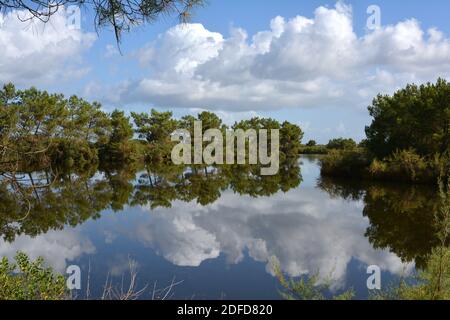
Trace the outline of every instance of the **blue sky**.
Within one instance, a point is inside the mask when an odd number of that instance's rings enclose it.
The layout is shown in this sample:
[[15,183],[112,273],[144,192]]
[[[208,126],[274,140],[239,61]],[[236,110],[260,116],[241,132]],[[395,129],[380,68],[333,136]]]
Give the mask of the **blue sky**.
[[[176,116],[206,109],[216,111],[228,122],[256,115],[267,116],[300,124],[306,132],[305,140],[315,139],[322,143],[336,136],[352,137],[360,141],[364,136],[364,126],[370,123],[366,108],[372,98],[379,92],[390,94],[407,83],[432,81],[440,76],[448,79],[450,72],[450,25],[448,18],[450,3],[442,0],[420,1],[305,1],[209,0],[205,7],[197,8],[190,25],[178,26],[176,17],[167,18],[153,25],[139,27],[123,36],[122,55],[117,53],[113,32],[103,28],[97,36],[93,28],[91,12],[81,10],[81,31],[67,28],[63,13],[44,28],[11,21],[13,17],[4,16],[0,21],[0,83],[11,81],[22,87],[34,86],[56,92],[79,95],[87,99],[101,101],[107,111],[116,107],[129,111],[145,111],[153,107],[172,110]],[[367,7],[376,4],[381,9],[381,26],[376,30],[367,30]]]

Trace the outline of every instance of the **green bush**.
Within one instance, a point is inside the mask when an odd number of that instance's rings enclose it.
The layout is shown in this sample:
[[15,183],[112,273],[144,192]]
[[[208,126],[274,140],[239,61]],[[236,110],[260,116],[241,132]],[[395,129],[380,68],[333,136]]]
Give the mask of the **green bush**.
[[364,151],[360,149],[356,149],[350,151],[332,150],[325,156],[320,160],[321,164],[321,174],[325,175],[342,177],[353,178],[362,178],[366,172],[366,168],[369,166],[370,162],[369,158]]
[[420,156],[413,149],[397,151],[392,155],[381,160],[372,157],[361,148],[352,150],[332,150],[325,156],[321,160],[321,174],[325,176],[368,179],[382,181],[390,181],[416,183],[436,183],[441,170],[450,167],[450,161],[448,155],[435,155],[428,157]]
[[16,263],[10,263],[5,256],[0,263],[0,300],[61,300],[67,298],[66,283],[65,278],[61,275],[56,275],[51,268],[45,268],[43,265],[43,259],[39,258],[35,261],[30,261],[26,254],[19,252],[15,258]]
[[382,161],[374,159],[368,169],[369,174],[372,179],[379,180],[386,180],[421,183],[436,183],[440,170],[447,160],[446,157],[440,157],[436,155],[432,157],[423,157],[418,155],[414,150],[410,149],[406,150],[397,151],[391,156]]

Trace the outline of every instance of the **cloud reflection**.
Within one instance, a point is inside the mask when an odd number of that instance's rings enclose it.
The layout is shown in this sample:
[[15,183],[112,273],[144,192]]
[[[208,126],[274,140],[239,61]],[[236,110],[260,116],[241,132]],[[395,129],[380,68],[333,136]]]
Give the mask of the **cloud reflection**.
[[253,198],[234,194],[230,191],[224,193],[218,201],[211,205],[203,207],[194,203],[176,202],[171,209],[159,209],[151,211],[151,218],[136,225],[131,236],[152,249],[177,266],[199,266],[203,261],[218,257],[221,253],[225,254],[229,263],[240,263],[247,251],[251,258],[267,264],[267,271],[271,273],[270,264],[272,257],[277,257],[283,270],[291,276],[298,276],[316,272],[344,285],[348,265],[352,258],[369,265],[375,264],[391,273],[398,274],[412,270],[413,265],[404,265],[396,255],[387,251],[375,250],[364,236],[369,221],[362,214],[363,202],[352,202],[341,199],[331,199],[328,194],[314,188],[300,188],[285,194],[281,193],[269,198]]
[[0,257],[6,257],[11,260],[15,257],[17,251],[21,251],[27,254],[33,260],[39,257],[44,257],[45,263],[54,268],[57,272],[64,273],[67,266],[67,262],[75,260],[84,254],[93,254],[96,250],[94,246],[90,240],[82,238],[82,235],[72,230],[64,230],[62,231],[49,231],[48,233],[40,235],[34,238],[24,235],[17,237],[15,241],[11,243],[0,240]]

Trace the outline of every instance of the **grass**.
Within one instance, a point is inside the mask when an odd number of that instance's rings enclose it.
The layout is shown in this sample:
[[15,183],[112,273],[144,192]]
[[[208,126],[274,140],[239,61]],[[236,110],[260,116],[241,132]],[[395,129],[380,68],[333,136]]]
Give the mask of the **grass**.
[[[64,276],[55,272],[52,268],[46,267],[43,258],[38,258],[34,261],[30,260],[28,256],[22,252],[18,252],[15,258],[15,262],[11,262],[4,256],[0,263],[0,300],[62,300],[91,299],[90,290],[90,271],[88,272],[86,288],[84,297],[79,296],[76,291],[71,291],[67,289],[66,280]],[[168,286],[161,288],[157,287],[156,281],[151,288],[147,285],[138,288],[137,277],[137,265],[135,261],[129,259],[129,277],[126,282],[123,275],[119,284],[114,284],[111,277],[108,274],[104,285],[102,295],[97,299],[102,300],[136,300],[142,298],[147,298],[153,300],[166,300],[173,297],[175,287],[183,282],[173,279]]]

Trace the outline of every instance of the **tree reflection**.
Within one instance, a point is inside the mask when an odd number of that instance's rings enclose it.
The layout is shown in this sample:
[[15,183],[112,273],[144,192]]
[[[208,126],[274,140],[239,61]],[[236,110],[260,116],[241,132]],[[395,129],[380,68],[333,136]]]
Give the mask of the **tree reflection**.
[[67,226],[75,227],[89,219],[98,219],[104,210],[121,211],[127,206],[147,205],[153,209],[160,207],[171,207],[174,201],[195,202],[201,205],[211,204],[220,198],[223,191],[230,189],[242,195],[246,194],[254,197],[269,196],[280,191],[285,192],[300,185],[301,177],[298,161],[281,163],[279,174],[272,176],[259,176],[260,168],[256,166],[187,167],[171,165],[147,164],[142,168],[136,166],[106,167],[98,168],[94,166],[78,171],[64,171],[56,172],[49,168],[38,172],[5,174],[0,177],[0,235],[5,241],[12,242],[19,235],[35,236],[53,230],[59,230]]
[[340,180],[322,177],[317,185],[334,197],[339,197],[352,200],[360,200],[364,202],[363,215],[369,218],[370,224],[366,231],[365,235],[376,249],[388,249],[397,255],[405,262],[415,262],[418,268],[424,267],[431,250],[439,244],[436,227],[434,223],[434,215],[439,207],[439,197],[436,190],[428,186],[396,184],[369,184],[358,181]]
[[219,166],[206,168],[198,166],[165,166],[159,165],[146,167],[146,172],[140,175],[135,186],[135,191],[132,202],[133,205],[148,205],[152,208],[163,207],[171,207],[173,201],[178,200],[189,202],[194,201],[203,206],[213,203],[220,198],[223,191],[230,189],[241,195],[249,195],[254,197],[269,196],[281,191],[285,192],[300,185],[301,181],[300,167],[298,161],[286,161],[280,167],[279,174],[271,176],[260,176],[260,166],[246,166],[242,165],[230,166]]

